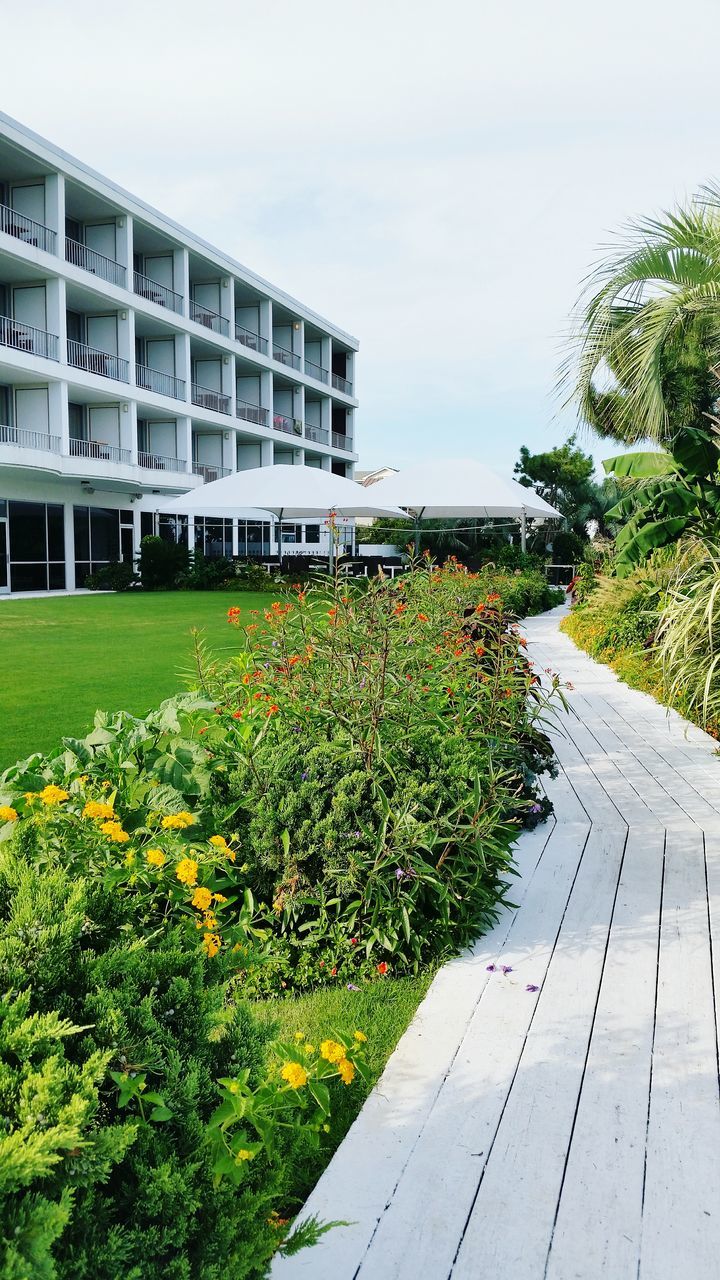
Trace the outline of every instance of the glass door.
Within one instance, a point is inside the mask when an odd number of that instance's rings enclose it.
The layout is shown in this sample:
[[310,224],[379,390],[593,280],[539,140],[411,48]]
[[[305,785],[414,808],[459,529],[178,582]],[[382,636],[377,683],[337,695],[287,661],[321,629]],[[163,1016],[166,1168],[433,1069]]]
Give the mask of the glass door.
[[9,582],[8,547],[7,530],[7,520],[4,516],[0,515],[0,594],[8,594],[10,589]]

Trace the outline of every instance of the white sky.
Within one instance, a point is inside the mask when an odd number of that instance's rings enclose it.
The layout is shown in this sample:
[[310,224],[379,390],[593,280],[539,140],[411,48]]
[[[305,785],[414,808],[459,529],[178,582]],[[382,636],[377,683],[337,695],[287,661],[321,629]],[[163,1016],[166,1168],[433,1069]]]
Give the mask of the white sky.
[[23,5],[0,0],[1,108],[359,336],[360,466],[399,465],[419,457],[469,454],[509,470],[522,443],[539,450],[562,440],[573,425],[572,414],[559,414],[554,384],[568,318],[587,270],[629,217],[661,211],[720,174],[720,94],[717,69],[720,28],[719,0],[492,0],[363,0],[351,5],[338,0],[119,0],[39,0]]

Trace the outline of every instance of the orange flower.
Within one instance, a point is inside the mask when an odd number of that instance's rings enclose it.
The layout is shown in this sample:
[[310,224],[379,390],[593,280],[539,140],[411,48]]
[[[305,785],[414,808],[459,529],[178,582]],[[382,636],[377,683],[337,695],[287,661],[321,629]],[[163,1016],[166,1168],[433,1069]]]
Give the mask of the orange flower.
[[485,656],[486,650],[482,645],[479,644],[475,646],[475,654],[479,657]]
[[278,712],[280,707],[276,704],[271,704],[271,705],[266,713],[268,717]]
[[423,622],[428,621],[428,616],[420,611],[417,616],[417,620]]
[[383,961],[377,964],[376,968],[379,973],[384,976],[388,971],[388,963]]

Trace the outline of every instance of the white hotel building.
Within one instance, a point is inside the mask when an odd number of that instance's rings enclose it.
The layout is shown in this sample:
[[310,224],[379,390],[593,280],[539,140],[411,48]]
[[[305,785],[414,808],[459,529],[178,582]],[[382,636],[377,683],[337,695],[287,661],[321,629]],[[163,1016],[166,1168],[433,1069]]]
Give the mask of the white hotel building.
[[[163,514],[164,501],[231,472],[278,463],[314,466],[352,477],[355,460],[354,444],[356,339],[8,117],[0,113],[0,593],[80,588],[88,573],[109,562],[134,557],[146,533],[184,540],[209,555],[268,556],[269,524]],[[326,535],[319,523],[284,527],[283,542],[311,552]]]

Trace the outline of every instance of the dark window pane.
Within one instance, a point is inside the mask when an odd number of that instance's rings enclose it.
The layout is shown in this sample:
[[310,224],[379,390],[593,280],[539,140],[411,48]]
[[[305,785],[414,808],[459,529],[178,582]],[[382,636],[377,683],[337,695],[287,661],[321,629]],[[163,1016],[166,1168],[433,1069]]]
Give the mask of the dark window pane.
[[41,564],[11,564],[11,591],[19,591],[47,590],[47,566],[45,562]]
[[121,525],[128,525],[133,528],[134,521],[133,510],[120,510],[120,521]]
[[85,561],[81,562],[76,561],[75,566],[76,587],[80,588],[84,587],[86,578],[90,572],[90,563]]
[[141,514],[141,538],[144,537],[153,535],[154,529],[154,520],[153,513],[143,511]]
[[11,561],[47,561],[46,520],[45,504],[12,501],[9,503],[10,553]]
[[91,558],[92,564],[113,562],[119,560],[119,524],[117,509],[90,508]]
[[89,520],[88,507],[74,506],[74,531],[75,555],[81,561],[89,560],[90,554],[89,529]]
[[134,537],[132,527],[124,526],[121,529],[121,557],[124,562],[128,563],[132,563],[134,556]]
[[58,504],[49,504],[47,508],[48,554],[50,560],[63,561],[65,556],[64,531],[64,511],[62,506]]
[[49,566],[49,586],[50,590],[61,590],[65,589],[66,582],[65,573],[65,564],[51,564]]
[[0,500],[0,516],[7,516],[7,504],[6,500]]
[[319,525],[306,525],[305,530],[305,539],[306,543],[311,543],[315,544],[320,542],[320,529]]

